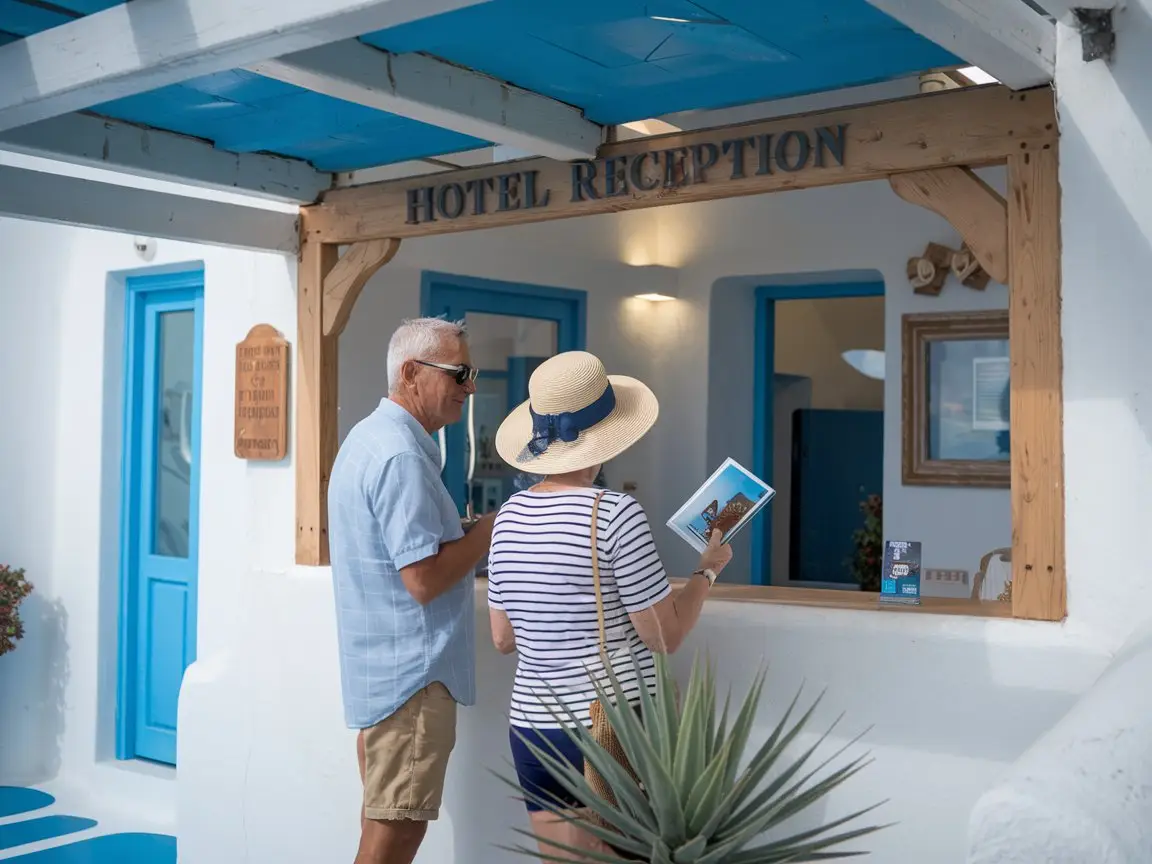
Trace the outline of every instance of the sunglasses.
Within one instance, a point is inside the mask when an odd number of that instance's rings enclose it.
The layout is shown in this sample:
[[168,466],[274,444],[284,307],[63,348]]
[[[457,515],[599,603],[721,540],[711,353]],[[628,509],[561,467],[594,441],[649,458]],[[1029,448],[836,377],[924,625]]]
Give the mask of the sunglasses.
[[469,366],[465,364],[455,365],[451,365],[427,361],[417,360],[416,362],[421,365],[440,370],[453,376],[455,381],[459,385],[463,385],[469,381],[474,382],[478,375],[478,369]]

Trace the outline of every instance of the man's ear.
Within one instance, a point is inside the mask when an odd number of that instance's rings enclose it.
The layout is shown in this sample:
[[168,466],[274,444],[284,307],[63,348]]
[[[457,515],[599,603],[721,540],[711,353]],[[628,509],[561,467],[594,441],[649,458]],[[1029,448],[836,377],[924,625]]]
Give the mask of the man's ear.
[[404,386],[409,388],[413,387],[417,371],[417,364],[411,360],[405,360],[401,367],[401,381]]

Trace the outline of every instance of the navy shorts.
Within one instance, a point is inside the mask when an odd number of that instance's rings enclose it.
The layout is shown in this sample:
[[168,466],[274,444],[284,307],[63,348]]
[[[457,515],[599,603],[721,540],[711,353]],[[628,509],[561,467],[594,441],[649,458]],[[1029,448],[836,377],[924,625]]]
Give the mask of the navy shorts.
[[[560,751],[561,757],[582,774],[584,762],[582,754],[563,729],[530,729],[518,727],[509,731],[510,745],[520,787],[550,802],[556,802],[564,809],[575,809],[581,806],[580,802],[553,778],[547,769],[525,744],[519,735],[524,735],[536,747],[550,756],[557,756],[553,747]],[[537,801],[525,800],[528,812],[537,812],[545,809]]]

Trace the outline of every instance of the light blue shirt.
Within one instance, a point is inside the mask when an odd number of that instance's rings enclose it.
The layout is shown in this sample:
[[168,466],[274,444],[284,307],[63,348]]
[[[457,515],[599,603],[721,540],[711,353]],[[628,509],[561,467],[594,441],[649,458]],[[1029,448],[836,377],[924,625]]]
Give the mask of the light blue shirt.
[[458,510],[440,478],[440,452],[435,442],[405,409],[385,398],[375,411],[351,429],[335,460],[328,489],[330,554],[335,592],[342,690],[346,722],[350,728],[368,728],[393,714],[415,693],[432,682],[441,681],[459,704],[470,705],[475,701],[474,635],[475,625],[474,572],[425,606],[416,602],[404,586],[399,570],[437,553],[441,544],[464,536]]

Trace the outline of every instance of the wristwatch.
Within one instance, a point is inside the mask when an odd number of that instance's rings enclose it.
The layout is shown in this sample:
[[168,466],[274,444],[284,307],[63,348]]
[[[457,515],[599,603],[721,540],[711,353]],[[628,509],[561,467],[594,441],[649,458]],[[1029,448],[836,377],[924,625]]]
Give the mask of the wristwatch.
[[714,585],[719,575],[709,568],[705,568],[694,571],[692,575],[702,575],[708,579],[710,588]]

